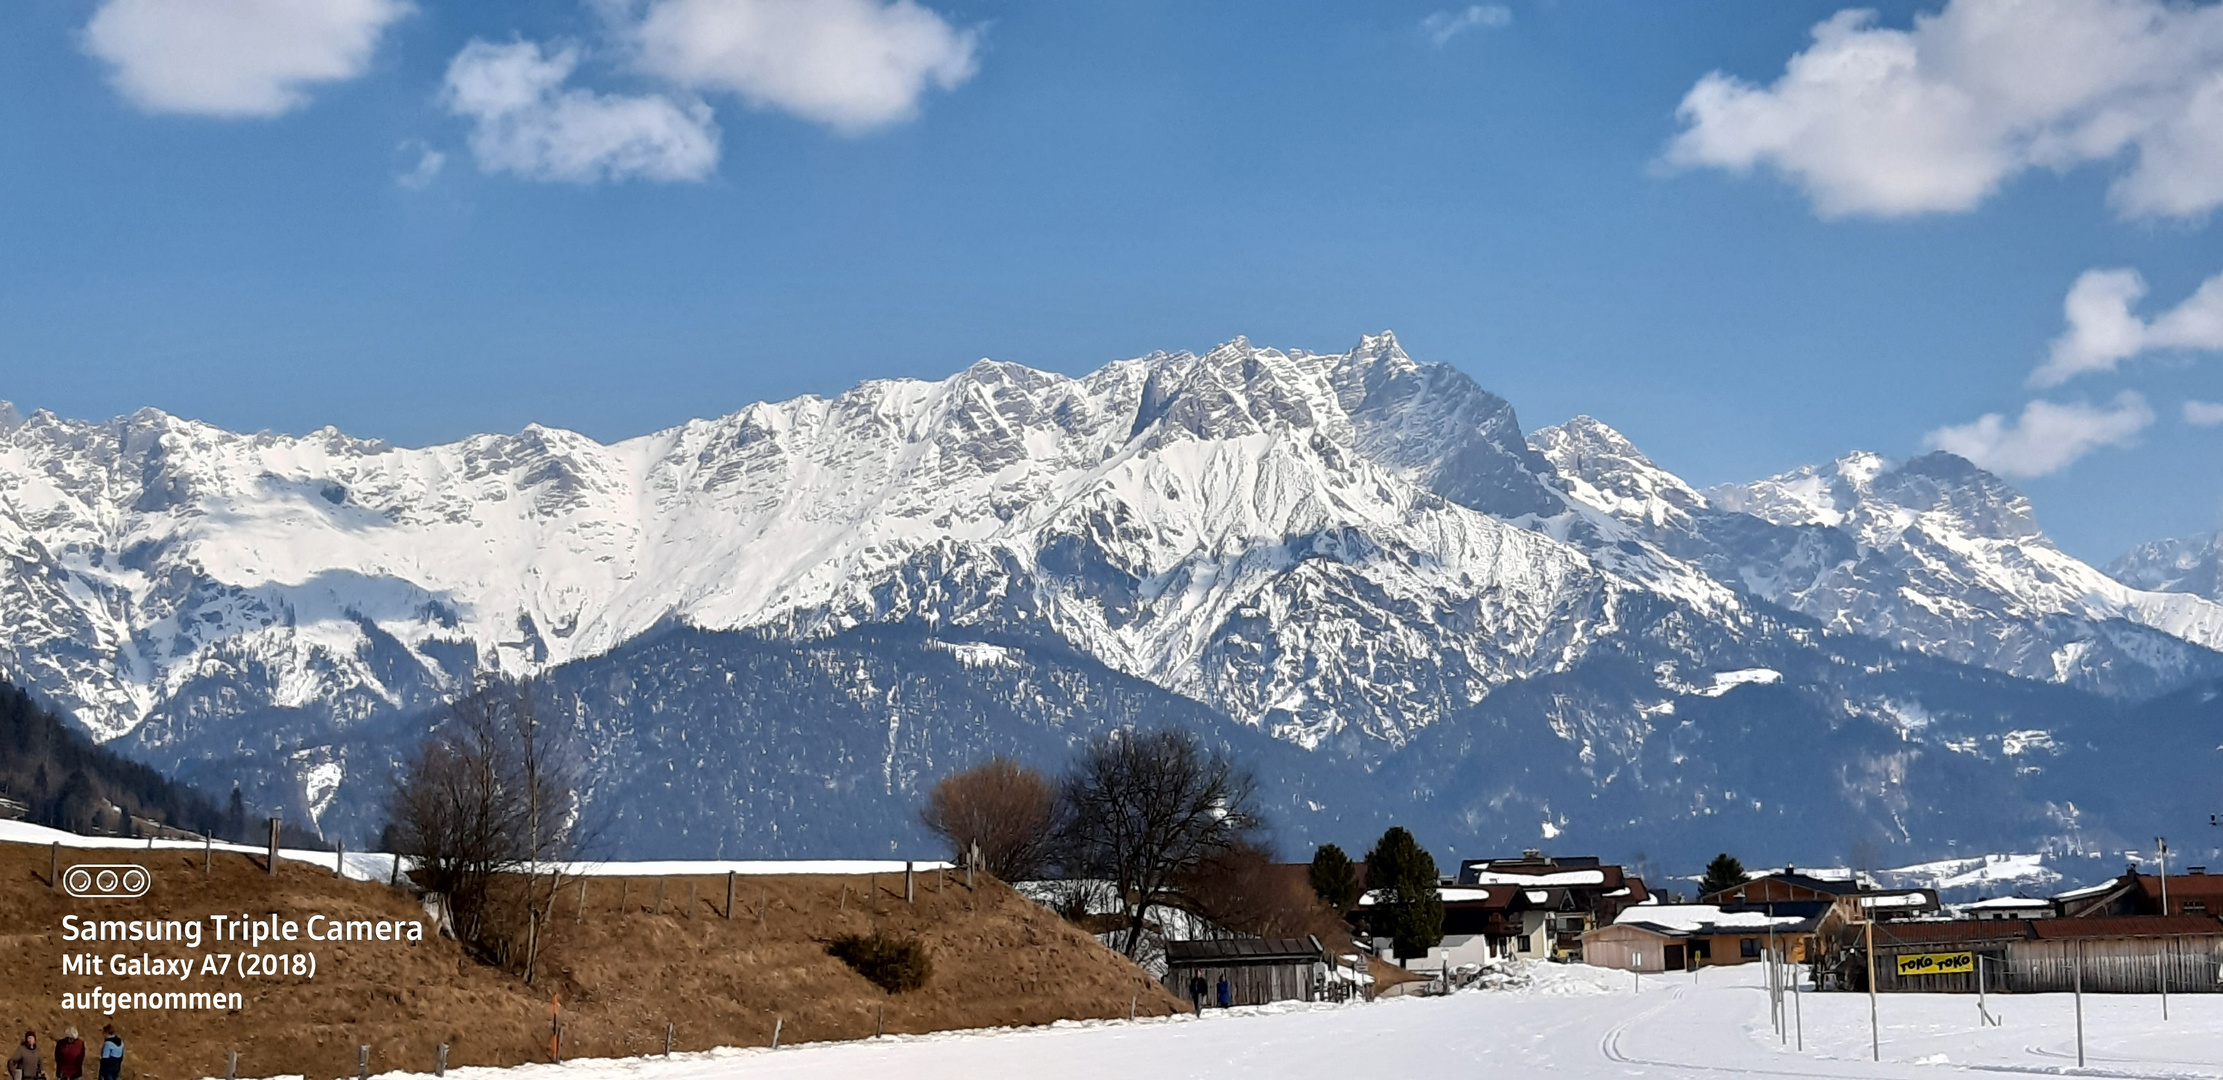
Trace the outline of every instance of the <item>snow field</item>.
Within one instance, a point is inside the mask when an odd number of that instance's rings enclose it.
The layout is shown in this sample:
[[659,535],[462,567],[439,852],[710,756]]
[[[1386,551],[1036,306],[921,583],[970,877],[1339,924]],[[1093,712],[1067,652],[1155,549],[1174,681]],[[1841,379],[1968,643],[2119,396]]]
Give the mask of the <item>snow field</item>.
[[[812,874],[835,875],[902,874],[907,866],[902,859],[831,859],[823,860],[672,860],[625,862],[606,861],[563,863],[559,872],[567,876],[625,877],[708,876],[732,872],[743,876]],[[202,850],[201,840],[153,840],[82,835],[20,821],[0,821],[0,841],[45,846],[57,842],[69,850]],[[344,876],[353,880],[389,882],[397,855],[374,852],[334,852],[305,849],[280,848],[279,858],[330,868],[340,859]],[[266,854],[265,846],[217,842],[206,846],[221,852],[258,856]],[[956,868],[956,863],[918,859],[910,865],[916,874]]]
[[1769,1023],[1762,971],[1757,966],[1637,979],[1622,971],[1540,964],[1524,988],[1344,1005],[1282,1005],[1208,1012],[1203,1019],[1062,1023],[1042,1028],[958,1032],[784,1048],[728,1049],[663,1058],[589,1060],[508,1070],[457,1069],[457,1080],[725,1080],[735,1077],[817,1080],[879,1075],[915,1080],[1054,1076],[1061,1080],[1130,1080],[1142,1076],[1277,1080],[1340,1080],[1349,1076],[1568,1077],[1767,1077],[1937,1078],[1948,1070],[2191,1080],[2223,1077],[2223,996],[2171,997],[2171,1021],[2162,1022],[2157,997],[2091,995],[2084,999],[2089,1068],[2076,1069],[2073,1002],[2068,995],[1993,996],[1988,1002],[2005,1026],[1979,1027],[1975,998],[1955,995],[1885,996],[1880,1001],[1883,1062],[1869,1061],[1868,998],[1855,994],[1802,994],[1806,1049],[1780,1044]]

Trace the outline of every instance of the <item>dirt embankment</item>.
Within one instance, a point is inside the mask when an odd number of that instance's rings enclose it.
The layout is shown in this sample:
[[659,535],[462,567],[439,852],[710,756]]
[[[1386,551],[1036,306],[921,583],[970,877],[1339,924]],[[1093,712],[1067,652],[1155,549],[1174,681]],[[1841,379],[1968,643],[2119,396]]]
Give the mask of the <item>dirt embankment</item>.
[[[218,852],[205,876],[199,851],[63,851],[62,863],[133,863],[151,869],[154,888],[140,900],[83,901],[47,887],[48,848],[0,843],[0,1015],[11,1040],[34,1028],[51,1060],[51,1038],[69,1024],[95,1045],[102,1023],[115,1023],[130,1048],[125,1080],[187,1080],[225,1074],[228,1053],[238,1051],[241,1077],[301,1074],[315,1080],[356,1075],[359,1044],[370,1045],[370,1072],[431,1070],[437,1044],[449,1043],[449,1065],[507,1065],[548,1059],[552,997],[560,1002],[564,1057],[661,1053],[668,1023],[678,1050],[769,1044],[777,1022],[782,1044],[1082,1018],[1165,1014],[1186,1009],[1137,969],[1052,914],[985,876],[970,890],[960,874],[919,874],[913,903],[905,903],[903,875],[740,877],[728,919],[725,878],[589,878],[567,882],[559,895],[535,986],[468,958],[456,943],[428,933],[425,942],[293,940],[260,946],[208,939],[209,915],[291,919],[429,921],[413,896],[381,885],[342,880],[308,864],[282,861],[272,877],[257,857]],[[833,935],[875,929],[918,936],[932,955],[933,975],[922,990],[889,996],[825,952]],[[205,933],[199,950],[180,942],[64,942],[61,922],[72,915],[110,920],[195,920]],[[242,995],[237,1011],[61,1009],[63,995],[103,991],[218,991]],[[316,974],[240,975],[238,956],[316,953]],[[191,977],[111,974],[118,954],[193,960]],[[102,957],[101,974],[63,974],[69,953]]]

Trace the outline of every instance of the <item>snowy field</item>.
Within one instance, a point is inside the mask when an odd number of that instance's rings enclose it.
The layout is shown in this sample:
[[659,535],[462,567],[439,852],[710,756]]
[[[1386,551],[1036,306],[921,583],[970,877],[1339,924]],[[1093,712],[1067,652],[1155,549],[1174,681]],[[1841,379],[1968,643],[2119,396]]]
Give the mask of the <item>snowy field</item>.
[[[713,876],[732,872],[744,875],[833,874],[840,875],[900,874],[907,868],[904,860],[671,860],[628,862],[569,862],[559,866],[565,876]],[[217,842],[206,845],[201,840],[155,840],[81,835],[20,821],[0,820],[0,841],[44,846],[57,843],[66,849],[176,850],[197,853],[207,846],[216,851],[259,857],[268,854],[265,846]],[[372,852],[336,852],[307,849],[280,848],[279,858],[331,868],[336,866],[350,879],[387,882],[395,872],[395,855]],[[947,861],[914,860],[910,867],[918,874],[956,867]]]
[[1354,1076],[1528,1077],[1937,1077],[1955,1072],[2169,1078],[2223,1078],[2223,996],[2172,997],[2166,1024],[2157,997],[2085,997],[2088,1068],[2077,1070],[2073,1002],[2065,995],[1994,997],[1989,1002],[2005,1026],[1979,1028],[1975,998],[1943,995],[1882,997],[1882,1063],[1870,1061],[1867,997],[1853,994],[1803,995],[1805,1050],[1779,1043],[1771,1026],[1759,966],[1647,978],[1638,990],[1626,973],[1545,965],[1531,988],[1338,1006],[1237,1009],[1196,1019],[1076,1023],[1036,1029],[956,1033],[762,1050],[729,1050],[625,1061],[586,1061],[511,1070],[452,1069],[457,1080],[834,1080],[865,1075],[930,1080],[989,1077],[1055,1077],[1059,1080],[1128,1080],[1165,1077],[1347,1080]]

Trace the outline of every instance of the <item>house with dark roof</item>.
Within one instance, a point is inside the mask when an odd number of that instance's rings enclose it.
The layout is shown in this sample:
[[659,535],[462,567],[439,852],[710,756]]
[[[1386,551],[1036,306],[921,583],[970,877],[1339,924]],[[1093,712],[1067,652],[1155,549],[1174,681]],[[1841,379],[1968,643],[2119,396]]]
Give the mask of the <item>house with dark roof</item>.
[[2058,894],[2052,898],[2063,917],[2073,918],[2144,915],[2223,915],[2223,875],[2209,875],[2203,866],[2191,867],[2181,874],[2161,876],[2141,874],[2132,866],[2124,874],[2097,885]]
[[1855,875],[1824,877],[1787,868],[1755,874],[1744,883],[1700,896],[1701,903],[1742,903],[1755,904],[1823,901],[1839,906],[1843,920],[1850,923],[1871,919],[1882,921],[1926,917],[1941,910],[1936,892],[1929,889],[1881,889]]
[[1597,856],[1550,856],[1531,848],[1519,857],[1463,860],[1455,877],[1457,888],[1516,889],[1515,898],[1506,902],[1522,916],[1516,928],[1509,918],[1498,925],[1498,954],[1582,961],[1584,933],[1611,923],[1621,911],[1652,898],[1643,880],[1616,864],[1605,864]]

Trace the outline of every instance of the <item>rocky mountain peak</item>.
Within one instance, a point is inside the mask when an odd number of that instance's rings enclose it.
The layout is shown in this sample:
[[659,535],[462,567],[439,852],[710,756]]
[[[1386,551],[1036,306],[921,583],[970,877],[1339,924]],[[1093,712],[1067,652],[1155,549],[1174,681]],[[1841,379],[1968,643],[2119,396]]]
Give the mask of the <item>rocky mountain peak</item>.
[[1661,526],[1687,521],[1691,513],[1707,508],[1706,498],[1679,477],[1655,465],[1629,439],[1605,423],[1588,416],[1578,416],[1559,425],[1539,429],[1528,436],[1528,443],[1550,463],[1562,486],[1575,499],[1618,518]]
[[2106,572],[2113,578],[2130,587],[2158,592],[2187,593],[2223,603],[2223,531],[2208,535],[2158,540],[2137,546],[2107,565]]
[[2041,536],[2030,501],[2019,491],[1964,458],[1940,450],[1911,459],[1899,467],[1877,474],[1867,487],[1870,494],[1893,505],[1920,513],[1952,516],[1965,533],[1993,539],[2031,539]]

